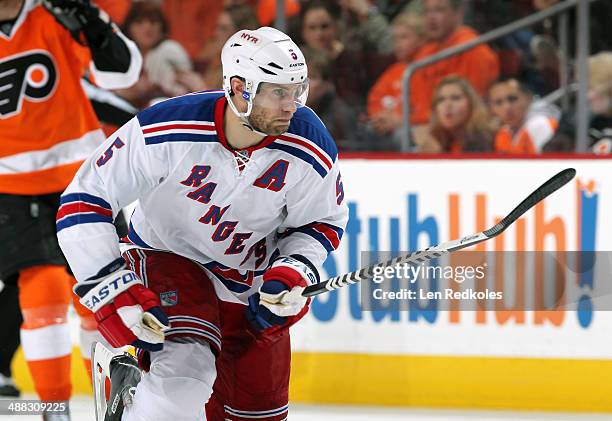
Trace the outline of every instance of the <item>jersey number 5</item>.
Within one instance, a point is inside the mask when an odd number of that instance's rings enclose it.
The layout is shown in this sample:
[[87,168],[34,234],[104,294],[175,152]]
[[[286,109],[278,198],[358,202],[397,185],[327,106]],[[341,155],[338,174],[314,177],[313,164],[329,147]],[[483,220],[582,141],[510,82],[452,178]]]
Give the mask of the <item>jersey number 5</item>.
[[344,198],[344,193],[343,182],[342,182],[340,173],[339,172],[336,182],[336,201],[337,205],[341,204]]
[[116,148],[117,150],[121,148],[125,145],[121,140],[121,139],[117,137],[110,147],[105,151],[104,155],[99,158],[96,162],[97,166],[100,167],[107,163],[113,156],[113,148]]

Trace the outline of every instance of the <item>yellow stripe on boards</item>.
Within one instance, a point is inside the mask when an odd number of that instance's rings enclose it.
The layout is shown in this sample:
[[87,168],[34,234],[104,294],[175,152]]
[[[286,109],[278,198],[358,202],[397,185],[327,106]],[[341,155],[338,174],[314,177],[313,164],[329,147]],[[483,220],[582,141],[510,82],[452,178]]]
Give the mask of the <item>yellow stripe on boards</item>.
[[292,402],[314,403],[456,408],[476,408],[499,409],[612,412],[612,360],[590,360],[432,356],[383,355],[317,353],[295,352],[292,357],[292,378],[290,397]]
[[[292,379],[290,391],[291,402],[299,403],[370,405],[419,407],[503,409],[567,411],[612,412],[612,360],[545,359],[480,357],[385,355],[319,353],[294,352],[292,356]],[[74,347],[72,355],[73,394],[91,394],[91,388],[78,347]],[[20,349],[13,363],[14,378],[21,390],[27,393],[33,393],[33,385]]]

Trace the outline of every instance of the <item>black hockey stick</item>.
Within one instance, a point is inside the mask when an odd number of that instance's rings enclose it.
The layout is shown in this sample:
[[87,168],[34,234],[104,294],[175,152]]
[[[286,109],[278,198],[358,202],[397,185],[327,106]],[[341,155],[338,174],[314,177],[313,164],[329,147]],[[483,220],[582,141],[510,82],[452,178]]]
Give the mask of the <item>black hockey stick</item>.
[[490,229],[455,240],[437,245],[383,262],[352,272],[306,287],[302,294],[306,297],[310,297],[367,279],[372,278],[374,269],[378,267],[391,267],[397,264],[419,264],[451,252],[469,247],[495,237],[501,233],[532,207],[573,179],[576,173],[575,169],[569,168],[560,172],[544,183],[526,198],[513,210],[498,223]]

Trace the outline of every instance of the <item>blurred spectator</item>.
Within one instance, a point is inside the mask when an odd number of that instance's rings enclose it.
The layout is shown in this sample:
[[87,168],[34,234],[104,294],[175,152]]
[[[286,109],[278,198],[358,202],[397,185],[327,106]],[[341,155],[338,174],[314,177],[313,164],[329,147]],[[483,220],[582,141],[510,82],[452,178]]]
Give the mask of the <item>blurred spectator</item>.
[[359,114],[365,107],[365,98],[368,87],[366,65],[364,59],[364,54],[360,51],[349,51],[340,39],[339,34],[338,22],[342,11],[336,4],[320,0],[312,0],[303,5],[300,15],[301,31],[301,36],[305,46],[315,51],[320,51],[329,57],[332,71],[331,75],[337,94],[341,98]]
[[423,7],[422,0],[378,0],[374,2],[382,14],[386,17],[388,21],[392,21],[400,14],[410,14],[423,15]]
[[[612,51],[605,51],[589,57],[589,91],[588,95],[592,113],[588,131],[589,141],[588,147],[594,152],[600,154],[608,154],[612,152]],[[568,112],[562,118],[555,136],[543,148],[545,152],[573,152],[575,148],[576,131],[575,112]]]
[[548,36],[536,35],[530,39],[530,53],[533,60],[533,66],[537,72],[538,78],[532,80],[531,85],[536,89],[539,94],[544,95],[552,92],[560,87],[560,64],[561,56],[554,40]]
[[223,11],[219,14],[214,36],[207,43],[202,51],[196,64],[196,68],[203,74],[203,81],[206,89],[216,89],[221,87],[223,83],[221,61],[221,50],[228,38],[239,30],[248,29],[254,30],[260,27],[260,23],[257,19],[253,7],[247,4],[226,6]]
[[533,0],[465,0],[465,23],[483,33],[500,27],[533,13],[535,8],[531,5]]
[[[450,75],[456,75],[467,79],[480,95],[484,95],[490,83],[498,78],[499,68],[497,55],[486,45],[481,45],[418,70],[412,78],[410,87],[411,95],[411,122],[416,125],[426,123],[428,119],[431,106],[431,92],[443,77]],[[472,29],[463,25],[463,15],[462,0],[424,0],[425,14],[425,29],[430,42],[423,46],[417,53],[413,60],[417,61],[451,47],[468,42],[478,37],[478,33]]]
[[487,110],[482,100],[467,80],[456,76],[451,76],[442,79],[436,88],[433,96],[430,121],[429,125],[430,137],[426,142],[417,145],[417,152],[434,152],[450,153],[473,152],[492,152],[492,144],[493,132],[490,125]]
[[[514,77],[519,78],[531,88],[533,92],[542,95],[548,93],[552,90],[543,84],[543,80],[539,72],[534,68],[530,45],[532,39],[534,35],[533,29],[529,26],[492,41],[490,45],[494,48],[499,58],[500,68],[500,75],[504,77]],[[515,21],[535,12],[531,0],[468,0],[465,6],[465,21],[467,25],[477,29],[480,33],[485,33]]]
[[491,87],[488,94],[489,104],[492,114],[497,117],[501,125],[495,136],[495,151],[512,154],[533,154],[541,152],[543,145],[550,140],[558,126],[558,113],[549,112],[546,107],[539,106],[533,99],[532,93],[524,84],[513,78],[497,80]]
[[120,26],[122,26],[133,1],[131,0],[96,0],[95,2],[97,6],[106,12],[110,17],[113,22]]
[[358,133],[358,122],[355,113],[336,95],[335,88],[331,80],[331,70],[330,61],[327,55],[320,51],[308,49],[303,50],[308,66],[309,90],[307,105],[313,109],[321,119],[335,140],[341,150],[349,148],[355,149],[359,147],[357,137]]
[[192,71],[192,64],[186,52],[179,43],[167,38],[168,25],[159,6],[150,2],[135,2],[131,8],[125,21],[124,30],[125,34],[135,42],[139,48],[144,59],[143,71],[138,82],[130,88],[117,91],[118,94],[140,109],[147,106],[151,100],[157,97],[164,97],[181,95],[191,91],[203,89],[203,83],[197,74]]
[[[589,22],[590,44],[590,54],[594,54],[602,51],[609,50],[612,46],[612,26],[606,18],[612,16],[612,1],[608,0],[599,0],[601,1],[589,2],[590,18]],[[572,35],[576,33],[576,15],[575,8],[568,9],[568,32],[569,54],[574,55],[576,37]],[[550,40],[556,40],[558,33],[557,28],[558,22],[558,18],[552,18],[544,21],[541,25],[536,27],[536,31],[547,36]],[[533,0],[533,7],[537,10],[543,10],[559,3],[559,0]]]
[[337,0],[342,9],[341,20],[342,31],[341,34],[341,39],[348,49],[352,51],[362,51],[371,54],[390,54],[393,48],[391,33],[388,22],[385,16],[381,14],[377,7],[371,4],[369,0]]
[[412,60],[418,49],[425,41],[424,35],[423,20],[421,16],[412,14],[400,14],[394,19],[392,26],[394,53],[397,62],[388,68],[377,81],[368,94],[368,112],[373,128],[377,133],[382,135],[391,133],[402,125],[402,78],[407,66]]
[[[531,41],[530,47],[535,63],[535,67],[541,75],[539,86],[535,85],[540,94],[548,94],[560,86],[559,64],[560,66],[561,53],[558,48],[558,17],[552,17],[535,26],[534,29],[537,34]],[[594,54],[601,51],[608,50],[612,47],[612,26],[602,16],[612,16],[612,0],[602,0],[594,2],[589,2],[590,18],[589,22],[590,54]],[[575,57],[576,49],[576,9],[571,7],[568,11],[568,59]],[[534,9],[543,10],[557,4],[560,0],[532,0]]]
[[301,13],[301,37],[306,46],[314,50],[323,51],[333,60],[344,51],[345,47],[339,38],[337,22],[340,17],[340,9],[334,4],[321,0],[313,0],[306,3],[302,8]]
[[[191,59],[196,59],[206,42],[213,37],[216,29],[216,23],[221,12],[224,6],[224,2],[220,0],[162,0],[163,11],[169,23],[170,30],[169,37],[180,43],[185,49]],[[145,0],[148,4],[150,0]]]

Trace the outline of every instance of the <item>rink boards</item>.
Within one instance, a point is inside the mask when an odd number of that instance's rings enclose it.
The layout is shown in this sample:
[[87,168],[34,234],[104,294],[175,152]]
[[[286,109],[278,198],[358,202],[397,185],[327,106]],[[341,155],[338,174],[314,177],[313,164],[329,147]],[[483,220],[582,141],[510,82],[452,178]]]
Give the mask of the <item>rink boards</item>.
[[[611,305],[600,308],[593,302],[593,311],[526,312],[514,318],[501,311],[380,311],[376,313],[360,311],[359,290],[355,286],[319,298],[313,304],[309,318],[295,328],[292,336],[294,352],[293,396],[302,401],[382,404],[387,405],[502,408],[597,411],[612,411],[610,380],[612,376]],[[564,167],[577,168],[578,177],[508,230],[498,242],[487,241],[485,250],[516,250],[517,242],[523,242],[525,250],[587,250],[612,250],[612,182],[611,161],[595,159],[573,160],[348,160],[342,166],[345,194],[352,215],[339,251],[325,264],[330,276],[357,269],[359,250],[414,250],[480,231],[506,214],[541,183]],[[587,285],[581,285],[584,295],[588,298],[593,290]],[[568,278],[568,283],[585,283],[585,279]],[[527,278],[527,294],[532,285]]]
[[[373,313],[361,310],[358,287],[351,287],[317,298],[308,317],[293,329],[292,344],[294,352],[291,396],[293,401],[306,402],[417,406],[533,409],[592,411],[612,411],[611,386],[612,366],[611,315],[595,306],[587,317],[569,310],[552,313],[528,311],[519,317],[504,318],[502,313],[494,311],[472,312],[416,309]],[[540,245],[549,250],[611,250],[612,223],[608,215],[612,208],[611,161],[599,159],[477,160],[388,159],[344,159],[341,167],[345,200],[349,206],[351,217],[340,248],[325,264],[326,275],[333,276],[359,268],[361,251],[418,249],[475,232],[492,225],[542,182],[564,167],[575,167],[579,173],[576,179],[523,218],[519,230],[511,227],[498,243],[487,242],[487,250],[515,250],[520,237],[528,251]],[[82,364],[77,360],[75,378],[76,392],[86,392],[88,388]],[[23,362],[17,362],[17,377],[22,384],[27,381]],[[590,294],[589,286],[582,285],[585,295]]]

